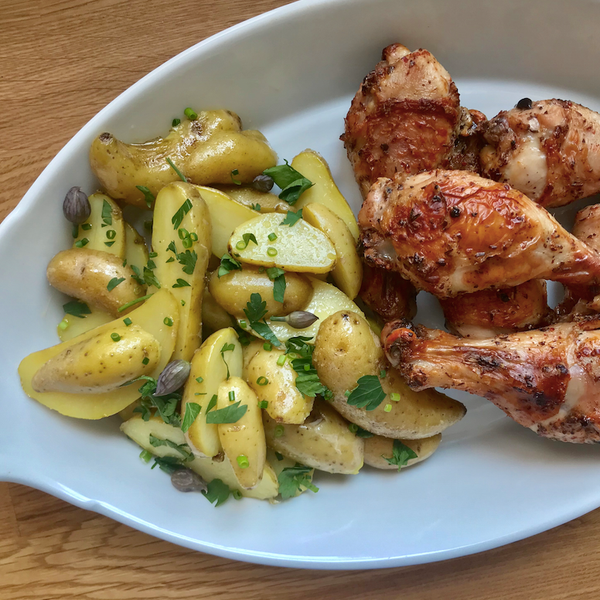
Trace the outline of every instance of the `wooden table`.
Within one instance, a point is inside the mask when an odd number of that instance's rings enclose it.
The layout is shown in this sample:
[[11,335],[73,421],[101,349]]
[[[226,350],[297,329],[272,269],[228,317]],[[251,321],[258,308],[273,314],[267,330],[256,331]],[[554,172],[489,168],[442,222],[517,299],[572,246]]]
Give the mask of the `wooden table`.
[[[160,598],[285,599],[357,599],[374,598],[487,600],[505,598],[528,600],[591,599],[600,597],[600,510],[554,530],[495,551],[433,565],[372,572],[335,572],[280,569],[244,564],[197,553],[160,541],[93,513],[88,513],[38,491],[12,484],[0,483],[0,600],[82,598],[131,600]],[[240,21],[287,3],[283,0],[93,0],[0,0],[0,220],[9,213],[54,155],[97,111],[146,73],[194,43]]]

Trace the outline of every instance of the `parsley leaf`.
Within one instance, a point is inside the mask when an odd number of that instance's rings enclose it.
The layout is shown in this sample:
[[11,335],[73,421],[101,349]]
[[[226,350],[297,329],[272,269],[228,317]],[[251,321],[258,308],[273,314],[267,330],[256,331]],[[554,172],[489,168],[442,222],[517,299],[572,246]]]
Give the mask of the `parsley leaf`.
[[154,447],[158,447],[165,446],[175,450],[179,452],[182,456],[184,461],[186,462],[194,459],[194,457],[190,447],[186,443],[179,445],[172,441],[168,439],[164,439],[158,438],[151,434],[150,433],[149,440],[150,444]]
[[293,497],[299,492],[309,489],[314,493],[318,492],[319,488],[312,484],[311,475],[314,469],[301,465],[299,462],[293,467],[289,467],[282,470],[278,476],[279,490],[283,500]]
[[224,353],[229,351],[233,351],[235,350],[235,346],[232,342],[232,344],[224,344],[220,351],[221,356],[223,361],[226,366],[227,371],[227,375],[226,379],[228,380],[230,377],[230,373],[229,366],[226,360],[225,359]]
[[237,169],[235,169],[231,171],[230,175],[232,182],[236,185],[240,185],[242,184],[241,180],[235,179],[235,176],[239,175],[239,170]]
[[178,262],[182,265],[182,271],[191,276],[194,272],[197,260],[197,253],[193,250],[187,250],[184,252],[177,254],[177,258]]
[[137,189],[143,193],[144,197],[146,203],[148,208],[151,208],[154,201],[155,201],[155,197],[147,187],[143,186],[136,186]]
[[148,376],[142,376],[124,384],[128,385],[136,381],[145,381],[139,389],[141,396],[141,402],[140,406],[134,409],[133,413],[141,413],[143,419],[147,421],[151,414],[151,408],[156,408],[160,416],[164,422],[180,428],[181,422],[180,416],[177,411],[177,407],[182,398],[181,394],[176,392],[163,396],[158,397],[154,395],[157,384],[157,380]]
[[107,289],[109,292],[111,291],[121,283],[126,280],[124,279],[126,278],[116,278],[116,277],[111,279],[107,285]]
[[180,459],[172,456],[167,456],[163,457],[154,457],[154,463],[151,468],[153,469],[157,466],[162,470],[170,475],[172,475],[175,471],[186,468],[182,463]]
[[241,419],[245,414],[247,410],[247,405],[241,405],[241,401],[229,405],[222,409],[214,410],[206,415],[206,422],[210,424],[228,424],[235,423]]
[[172,252],[177,255],[177,251],[176,246],[174,241],[171,241],[167,247],[167,250]]
[[221,262],[218,271],[218,279],[233,270],[241,270],[241,263],[234,259],[228,254],[224,254],[221,258]]
[[306,178],[300,173],[294,169],[285,161],[286,165],[280,165],[266,169],[263,174],[271,177],[277,186],[282,190],[278,197],[292,206],[297,201],[302,193],[314,185],[311,181]]
[[63,305],[63,309],[65,314],[69,314],[79,318],[85,318],[85,315],[91,314],[91,311],[86,303],[77,300],[73,300]]
[[273,296],[276,302],[284,303],[284,295],[286,287],[285,273],[282,269],[275,267],[270,267],[272,268],[267,268],[266,272],[270,280],[274,282],[273,292]]
[[101,214],[101,216],[103,223],[101,227],[112,226],[112,208],[107,200],[103,200],[103,204]]
[[251,206],[251,209],[256,211],[259,212],[261,211],[261,205],[257,203],[255,205],[254,202]]
[[279,225],[287,225],[290,227],[294,226],[302,217],[302,209],[298,210],[300,211],[295,212],[291,211],[287,211],[285,219]]
[[185,414],[182,423],[181,428],[184,433],[188,431],[188,430],[195,420],[199,414],[201,410],[201,406],[199,404],[192,402],[187,402],[185,409]]
[[399,440],[394,440],[393,444],[392,457],[389,458],[382,455],[383,458],[391,465],[398,466],[398,471],[400,471],[403,466],[406,466],[409,460],[417,458],[418,456],[414,451]]
[[190,285],[186,280],[179,278],[178,278],[175,284],[172,285],[172,288],[179,288],[186,287],[190,287]]
[[207,490],[203,494],[211,504],[218,506],[224,503],[229,498],[230,490],[228,486],[220,479],[214,479],[207,484]]
[[300,392],[305,395],[313,398],[317,395],[321,395],[327,399],[331,398],[332,392],[320,382],[316,369],[312,363],[312,355],[315,347],[305,343],[312,338],[301,336],[297,336],[289,339],[286,343],[286,354],[292,355],[291,366],[297,374],[295,385]]
[[190,211],[192,207],[192,203],[190,199],[186,199],[186,200],[176,212],[173,216],[171,220],[174,230],[177,230],[180,226],[186,214]]
[[260,321],[267,313],[266,305],[266,301],[263,301],[259,293],[252,293],[249,301],[244,309],[244,313],[248,319],[251,323]]
[[360,427],[359,426],[357,430],[355,433],[356,436],[362,438],[368,438],[373,437],[374,434],[373,434],[366,430]]
[[147,267],[144,267],[143,272],[143,278],[145,283],[149,286],[153,286],[159,289],[162,288],[156,277],[153,271]]
[[364,408],[368,411],[375,410],[387,396],[383,390],[378,376],[374,375],[365,375],[358,379],[357,386],[350,394],[347,399],[347,404],[360,408]]
[[279,347],[281,343],[276,336],[269,326],[264,322],[254,322],[250,324],[252,328],[257,334],[273,344],[274,346]]
[[216,394],[214,394],[208,404],[206,411],[206,413],[209,413],[216,405],[218,398]]
[[251,241],[256,245],[258,245],[255,235],[251,233],[245,233],[242,235],[243,241],[247,247],[250,241]]

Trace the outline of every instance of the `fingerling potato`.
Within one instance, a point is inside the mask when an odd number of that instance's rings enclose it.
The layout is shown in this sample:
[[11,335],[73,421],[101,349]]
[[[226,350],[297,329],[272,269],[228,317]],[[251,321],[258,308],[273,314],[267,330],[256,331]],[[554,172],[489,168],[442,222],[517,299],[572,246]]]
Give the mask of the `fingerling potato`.
[[125,253],[126,265],[137,267],[141,272],[144,266],[146,266],[149,258],[148,250],[144,239],[131,224],[124,222],[125,230]]
[[[380,436],[376,435],[365,439],[364,459],[365,464],[378,469],[399,471],[398,466],[390,463],[386,458],[392,458],[393,452],[394,440]],[[404,439],[398,440],[403,444],[408,447],[417,454],[416,458],[409,459],[407,463],[403,468],[416,464],[430,457],[438,448],[442,438],[441,433],[427,438],[417,439]]]
[[216,187],[225,193],[236,202],[245,206],[259,213],[265,213],[276,212],[285,213],[290,210],[295,212],[295,207],[293,207],[273,193],[269,192],[261,192],[250,186],[224,185],[220,185]]
[[207,284],[204,289],[202,305],[202,334],[205,339],[209,335],[221,329],[231,327],[234,323],[232,317],[214,298],[211,294]]

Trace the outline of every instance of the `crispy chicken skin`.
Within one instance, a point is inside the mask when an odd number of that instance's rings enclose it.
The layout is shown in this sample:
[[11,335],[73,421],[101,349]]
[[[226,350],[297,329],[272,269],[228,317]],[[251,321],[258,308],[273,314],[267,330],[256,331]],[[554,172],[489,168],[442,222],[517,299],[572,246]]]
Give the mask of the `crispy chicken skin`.
[[366,196],[372,183],[379,177],[393,177],[396,173],[407,175],[447,165],[449,154],[452,150],[460,130],[468,130],[471,122],[471,117],[467,110],[461,109],[457,89],[449,74],[430,52],[422,49],[411,52],[401,44],[393,44],[383,50],[382,59],[371,73],[367,75],[354,98],[345,120],[345,133],[341,136],[362,194]]
[[441,331],[420,326],[412,328],[408,322],[389,323],[384,329],[382,337],[386,353],[391,363],[398,368],[412,389],[419,390],[435,387],[458,389],[482,396],[491,401],[518,423],[545,437],[567,442],[582,443],[600,442],[600,320],[592,318],[586,321],[561,324],[543,329],[478,340],[466,340]]
[[366,263],[363,267],[363,277],[359,296],[365,304],[385,321],[389,321],[402,318],[411,319],[416,315],[416,290],[412,284],[397,273],[380,268],[367,266]]
[[401,182],[381,178],[372,187],[357,218],[361,229],[360,246],[366,263],[399,272],[417,287],[443,298],[490,288],[500,289],[519,285],[531,279],[551,279],[575,286],[600,283],[600,255],[563,229],[547,211],[507,185],[484,179],[470,172],[437,170],[410,177]]
[[496,290],[490,289],[440,300],[446,322],[446,326],[451,332],[464,337],[483,338],[537,328],[549,323],[550,317],[552,313],[547,303],[546,281],[536,279],[511,288]]
[[489,121],[480,125],[480,130],[487,144],[480,153],[481,173],[484,177],[507,183],[544,207],[558,207],[600,191],[600,114],[573,102],[555,99],[532,102],[524,98],[514,109],[501,112]]

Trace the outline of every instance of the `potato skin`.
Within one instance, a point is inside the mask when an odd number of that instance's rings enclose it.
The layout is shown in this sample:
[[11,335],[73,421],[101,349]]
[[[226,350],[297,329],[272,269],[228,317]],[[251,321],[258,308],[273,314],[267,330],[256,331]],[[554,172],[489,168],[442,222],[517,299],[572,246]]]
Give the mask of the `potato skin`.
[[[365,454],[364,458],[365,464],[377,469],[398,471],[398,467],[387,462],[384,457],[392,457],[394,439],[375,435],[365,439]],[[400,439],[402,443],[410,448],[417,454],[417,458],[410,459],[403,468],[409,467],[430,457],[438,448],[442,438],[441,433],[427,438],[419,439]]]
[[278,212],[285,213],[288,211],[295,211],[296,209],[283,200],[280,199],[277,195],[270,192],[261,192],[250,186],[224,185],[218,185],[217,188],[225,193],[236,202],[250,208],[253,206],[260,205],[260,213]]
[[[124,266],[121,258],[102,251],[90,250],[83,248],[72,248],[58,253],[50,262],[47,268],[47,277],[50,284],[61,292],[85,302],[92,307],[109,312],[115,317],[126,314],[129,310],[118,313],[119,307],[144,295],[145,289],[132,278],[133,272],[128,266]],[[122,282],[109,292],[107,287],[112,278],[124,278]]]
[[[322,323],[316,338],[313,361],[321,382],[333,392],[332,406],[347,419],[374,434],[396,439],[415,439],[429,437],[439,433],[462,418],[467,411],[462,404],[434,390],[415,392],[409,388],[399,374],[386,363],[380,342],[371,331],[367,322],[361,317],[348,311],[341,311],[329,317]],[[358,379],[365,375],[378,376],[386,397],[376,409],[370,411],[348,404],[346,393],[356,387]],[[396,402],[391,400],[391,393],[399,394],[400,400]],[[386,377],[380,378],[381,369],[386,369]],[[388,403],[392,410],[384,411]]]
[[252,293],[259,293],[266,303],[267,317],[285,315],[297,310],[303,310],[309,302],[314,292],[309,279],[297,273],[285,273],[286,286],[283,303],[277,302],[273,297],[274,282],[270,280],[266,272],[259,272],[258,267],[244,265],[242,270],[235,270],[219,278],[217,270],[212,273],[209,282],[209,290],[214,299],[221,305],[226,312],[238,318],[244,318],[243,310],[249,301]]
[[143,208],[147,208],[143,194],[135,186],[146,186],[155,197],[162,187],[180,178],[165,160],[167,156],[192,183],[203,185],[214,183],[231,184],[231,171],[238,169],[236,179],[249,184],[257,174],[277,163],[277,157],[260,131],[242,130],[240,117],[226,110],[200,111],[196,120],[183,119],[165,138],[160,138],[140,144],[127,144],[117,140],[111,133],[103,133],[92,142],[89,156],[91,168],[108,194],[112,197]]

